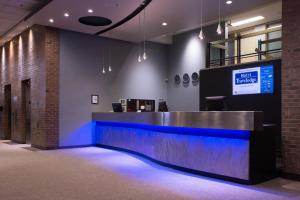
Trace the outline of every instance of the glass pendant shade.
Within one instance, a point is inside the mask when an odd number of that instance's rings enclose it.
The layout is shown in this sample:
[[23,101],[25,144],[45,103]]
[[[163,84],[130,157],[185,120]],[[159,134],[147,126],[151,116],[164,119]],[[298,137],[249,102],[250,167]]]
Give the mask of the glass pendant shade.
[[142,61],[141,56],[140,54],[138,57],[138,62],[141,62]]
[[105,74],[106,72],[106,71],[104,67],[103,66],[102,73]]
[[146,52],[144,52],[143,57],[144,60],[148,59],[147,58]]
[[112,70],[111,66],[109,66],[108,71],[111,72],[112,72]]
[[217,32],[220,36],[222,33],[222,28],[220,22],[218,25]]
[[204,35],[202,28],[199,34],[199,38],[202,40],[203,40],[205,36]]

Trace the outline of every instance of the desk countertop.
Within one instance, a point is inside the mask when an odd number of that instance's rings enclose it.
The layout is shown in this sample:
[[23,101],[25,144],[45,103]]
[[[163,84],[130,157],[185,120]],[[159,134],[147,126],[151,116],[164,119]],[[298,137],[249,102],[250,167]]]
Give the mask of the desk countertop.
[[263,112],[257,111],[200,111],[198,112],[128,112],[120,113],[106,112],[102,112],[92,113],[92,120],[102,122],[112,122],[125,123],[140,124],[160,126],[182,127],[191,128],[201,128],[222,129],[239,130],[258,131],[263,130]]

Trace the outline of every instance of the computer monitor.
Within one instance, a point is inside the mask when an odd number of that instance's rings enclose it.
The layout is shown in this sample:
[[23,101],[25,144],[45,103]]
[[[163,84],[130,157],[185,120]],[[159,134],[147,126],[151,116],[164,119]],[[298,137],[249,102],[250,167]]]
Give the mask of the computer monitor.
[[112,103],[112,107],[114,112],[123,112],[122,104],[120,103]]
[[227,110],[225,101],[226,97],[224,96],[212,96],[210,97],[205,97],[206,105],[206,111],[223,111]]
[[164,101],[160,102],[159,101],[158,111],[161,112],[168,112],[168,108],[166,102]]

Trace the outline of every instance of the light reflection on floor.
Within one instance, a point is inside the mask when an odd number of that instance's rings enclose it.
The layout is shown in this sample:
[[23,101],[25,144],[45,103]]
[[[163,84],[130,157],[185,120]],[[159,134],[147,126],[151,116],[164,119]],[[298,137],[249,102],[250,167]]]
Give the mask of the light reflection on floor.
[[83,148],[70,150],[68,153],[75,153],[83,159],[105,168],[113,172],[131,179],[139,181],[144,184],[149,184],[179,193],[186,196],[193,197],[203,197],[203,199],[223,199],[224,196],[227,199],[248,199],[275,199],[273,200],[295,199],[300,200],[300,183],[279,178],[254,186],[249,186],[232,183],[195,175],[175,170],[161,166],[146,159],[131,154],[118,151],[94,147],[90,147],[88,148]]

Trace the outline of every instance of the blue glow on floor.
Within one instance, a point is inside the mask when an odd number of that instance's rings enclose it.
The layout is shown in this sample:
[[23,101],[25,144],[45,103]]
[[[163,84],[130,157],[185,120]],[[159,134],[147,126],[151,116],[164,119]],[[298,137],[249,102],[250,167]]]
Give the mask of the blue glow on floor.
[[103,168],[114,173],[114,174],[128,178],[130,182],[133,181],[137,181],[141,184],[165,189],[183,196],[182,199],[209,199],[214,200],[218,199],[235,200],[239,199],[252,200],[264,199],[265,200],[279,200],[300,199],[300,190],[292,191],[281,186],[289,182],[282,179],[277,179],[262,184],[251,186],[238,184],[192,174],[187,173],[161,166],[139,156],[133,155],[129,153],[100,148],[90,147],[88,148],[78,149],[74,149],[76,156],[80,155],[81,159],[85,159],[101,168]]

